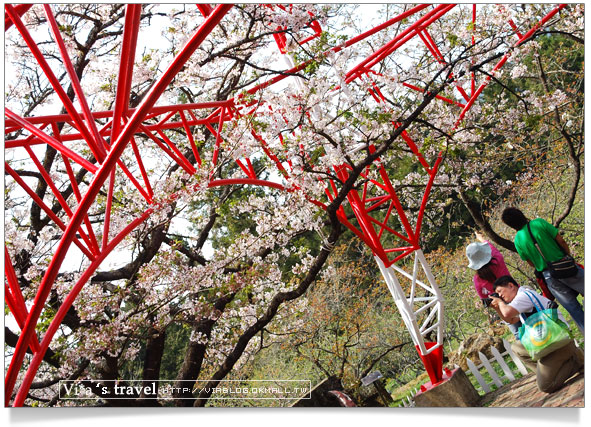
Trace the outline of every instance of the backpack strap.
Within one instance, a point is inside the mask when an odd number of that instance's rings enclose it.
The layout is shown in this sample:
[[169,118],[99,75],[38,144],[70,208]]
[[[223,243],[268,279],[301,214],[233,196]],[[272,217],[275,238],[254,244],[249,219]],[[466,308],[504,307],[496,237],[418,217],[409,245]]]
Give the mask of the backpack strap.
[[[540,301],[534,293],[530,292],[525,289],[523,289],[523,291],[528,297],[532,303],[532,304],[536,310],[537,311],[542,311],[544,310],[543,306]],[[539,306],[539,310],[538,308],[536,305],[536,304],[532,298],[533,297],[536,301]]]
[[534,244],[534,245],[540,254],[544,261],[548,264],[548,262],[544,256],[540,248],[538,243],[533,234],[531,230],[530,223],[529,221],[527,224],[527,228]]
[[[541,303],[534,293],[531,293],[525,289],[523,289],[523,291],[528,297],[532,303],[533,306],[535,311],[538,312],[544,310],[542,305]],[[527,318],[533,314],[533,312],[528,312],[528,316],[524,315],[527,313],[520,313],[519,316],[520,320],[522,324],[525,324]],[[536,304],[536,303],[540,306],[539,310]],[[535,302],[532,298],[532,295],[535,300],[537,301]]]

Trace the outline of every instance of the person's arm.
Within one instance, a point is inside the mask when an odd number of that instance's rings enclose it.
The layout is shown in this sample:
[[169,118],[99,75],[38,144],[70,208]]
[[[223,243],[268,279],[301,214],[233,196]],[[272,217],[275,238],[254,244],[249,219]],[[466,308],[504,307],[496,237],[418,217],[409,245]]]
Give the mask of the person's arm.
[[490,306],[491,307],[496,311],[500,318],[501,317],[502,319],[502,315],[498,306],[498,303],[496,306],[494,303],[494,298],[493,301]]
[[564,239],[560,234],[557,234],[555,239],[557,243],[567,255],[571,255],[570,250],[568,245]]
[[505,303],[502,299],[492,296],[493,301],[491,305],[497,312],[502,319],[503,320],[511,324],[516,323],[519,319],[519,313],[516,309]]
[[478,231],[475,231],[475,235],[478,241],[482,242],[486,242],[486,240],[484,236]]

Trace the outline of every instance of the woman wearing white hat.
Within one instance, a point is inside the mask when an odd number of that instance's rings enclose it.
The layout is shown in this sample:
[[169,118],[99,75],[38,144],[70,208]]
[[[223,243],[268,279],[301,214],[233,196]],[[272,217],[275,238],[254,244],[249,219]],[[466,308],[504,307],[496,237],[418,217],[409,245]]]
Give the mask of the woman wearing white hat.
[[[476,236],[479,241],[468,245],[466,249],[466,255],[469,261],[468,267],[477,271],[473,279],[476,292],[483,302],[484,305],[488,307],[491,301],[490,296],[494,291],[494,283],[497,278],[504,276],[511,276],[504,261],[502,254],[477,231]],[[512,333],[517,337],[519,327],[522,323],[518,322],[508,326]]]

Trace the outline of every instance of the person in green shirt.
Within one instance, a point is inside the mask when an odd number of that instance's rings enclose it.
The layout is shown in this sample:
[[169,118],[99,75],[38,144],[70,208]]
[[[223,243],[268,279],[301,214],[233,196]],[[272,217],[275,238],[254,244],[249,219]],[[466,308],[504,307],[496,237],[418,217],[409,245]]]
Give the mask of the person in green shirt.
[[[579,294],[584,296],[584,270],[579,266],[576,275],[568,278],[558,279],[552,277],[544,258],[549,262],[554,262],[560,260],[566,255],[571,255],[569,246],[559,233],[558,229],[543,219],[539,218],[529,221],[520,210],[514,207],[508,207],[503,212],[501,218],[504,223],[517,231],[514,240],[516,249],[520,257],[541,273],[548,287],[557,300],[568,312],[579,329],[584,333],[584,312],[577,298]],[[540,253],[535,246],[527,227],[528,223],[544,257]]]

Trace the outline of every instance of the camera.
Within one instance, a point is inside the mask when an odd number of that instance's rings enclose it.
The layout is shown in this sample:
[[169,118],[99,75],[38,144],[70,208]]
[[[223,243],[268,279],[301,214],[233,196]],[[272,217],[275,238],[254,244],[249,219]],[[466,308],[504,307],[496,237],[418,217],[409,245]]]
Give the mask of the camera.
[[482,299],[482,301],[485,307],[489,307],[490,306],[492,302],[492,298],[486,298]]
[[501,296],[497,293],[496,292],[494,293],[489,294],[493,297],[497,298],[501,298]]

